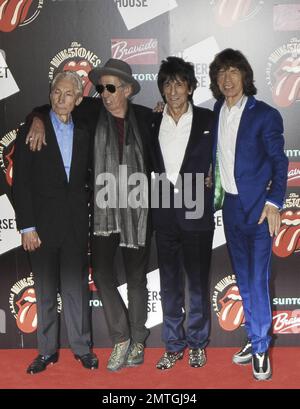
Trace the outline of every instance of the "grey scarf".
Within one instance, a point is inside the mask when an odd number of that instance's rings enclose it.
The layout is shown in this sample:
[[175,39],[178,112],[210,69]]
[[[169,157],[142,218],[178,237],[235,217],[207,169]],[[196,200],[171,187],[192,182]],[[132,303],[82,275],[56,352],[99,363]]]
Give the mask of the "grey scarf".
[[[132,106],[128,102],[128,110],[124,125],[124,139],[122,167],[119,163],[118,133],[114,117],[103,107],[100,114],[95,135],[94,163],[95,167],[94,194],[94,235],[107,236],[113,233],[120,233],[120,246],[135,248],[145,246],[148,209],[148,186],[143,155],[143,147],[141,137]],[[138,180],[142,180],[140,184],[136,183],[129,185],[128,181],[133,182],[137,172],[139,175]]]

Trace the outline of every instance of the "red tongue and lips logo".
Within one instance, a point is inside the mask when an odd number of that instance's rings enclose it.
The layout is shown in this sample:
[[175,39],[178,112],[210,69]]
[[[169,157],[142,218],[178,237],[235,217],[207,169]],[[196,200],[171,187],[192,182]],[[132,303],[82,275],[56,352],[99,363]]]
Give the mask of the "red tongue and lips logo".
[[37,316],[36,301],[35,290],[31,287],[25,290],[21,297],[16,303],[19,309],[16,320],[17,325],[20,330],[25,333],[31,333],[35,331],[37,327]]
[[291,211],[285,211],[281,216],[281,227],[279,233],[275,238],[273,242],[273,253],[279,257],[288,257],[293,253],[300,250],[300,211],[295,212]]
[[228,27],[232,26],[235,22],[249,14],[249,10],[253,0],[219,0],[216,10],[216,15],[217,23],[224,27]]
[[272,93],[274,102],[278,106],[283,107],[287,107],[294,103],[298,99],[300,98],[300,57],[296,58],[289,57],[283,61],[278,69],[274,74],[276,81],[274,85]]
[[93,275],[92,268],[89,268],[89,272],[88,279],[89,287],[90,291],[97,292],[97,289],[93,280],[92,273]]
[[242,304],[242,300],[237,286],[233,284],[227,291],[223,298],[219,300],[221,307],[218,319],[219,319],[219,323],[222,328],[227,331],[232,331],[236,329],[242,325],[245,321],[243,308]]
[[14,30],[19,24],[23,23],[27,16],[28,12],[33,0],[0,0],[0,31],[5,32],[10,32]]
[[12,158],[14,151],[14,146],[13,146],[10,151],[5,157],[5,158],[8,163],[6,170],[6,180],[9,186],[12,186],[13,167],[13,162]]
[[83,60],[81,60],[77,62],[73,60],[65,64],[63,68],[64,71],[68,70],[71,71],[75,71],[81,78],[84,90],[83,96],[88,96],[92,86],[92,83],[89,81],[88,74],[91,70],[91,66],[90,65],[87,61]]

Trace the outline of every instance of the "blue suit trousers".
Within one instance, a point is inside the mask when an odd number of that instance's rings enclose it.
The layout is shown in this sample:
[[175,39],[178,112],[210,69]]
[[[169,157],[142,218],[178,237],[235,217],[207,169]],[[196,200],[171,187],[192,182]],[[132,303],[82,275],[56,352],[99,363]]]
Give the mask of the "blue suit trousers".
[[235,273],[243,305],[245,317],[245,324],[248,336],[252,343],[253,353],[260,353],[264,352],[268,349],[271,338],[269,333],[272,322],[272,316],[269,291],[270,268],[270,264],[272,245],[272,239],[269,233],[267,220],[259,225],[257,223],[251,224],[246,223],[247,218],[242,206],[239,195],[231,195],[226,193],[223,208],[223,218],[225,234],[233,269]]
[[[184,351],[185,347],[194,348],[203,348],[207,345],[208,341],[210,326],[209,295],[208,282],[212,249],[213,230],[207,231],[185,231],[175,224],[166,231],[156,231],[156,240],[158,252],[158,263],[160,271],[161,297],[163,315],[162,336],[167,351],[174,352]],[[186,306],[185,299],[184,271],[185,271],[188,283],[189,308]],[[188,309],[186,328],[184,328],[185,312]]]

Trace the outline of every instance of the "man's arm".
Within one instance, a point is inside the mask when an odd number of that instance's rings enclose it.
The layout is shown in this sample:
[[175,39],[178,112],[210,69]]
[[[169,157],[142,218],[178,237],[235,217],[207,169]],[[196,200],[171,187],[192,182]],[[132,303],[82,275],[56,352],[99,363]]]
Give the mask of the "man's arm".
[[14,162],[13,185],[12,189],[14,206],[16,215],[17,225],[22,234],[22,244],[25,250],[33,251],[40,246],[41,242],[37,233],[34,228],[35,224],[32,197],[32,175],[30,175],[32,167],[32,157],[33,153],[25,146],[25,136],[28,130],[27,126],[22,126],[19,131],[16,140]]
[[274,204],[280,208],[283,206],[287,183],[288,159],[284,152],[283,119],[277,110],[271,109],[264,118],[263,131],[263,141],[266,152],[272,164],[272,176],[271,178],[272,182],[267,194],[266,200]]
[[271,109],[264,119],[263,141],[267,154],[271,160],[273,172],[272,177],[272,182],[269,188],[265,205],[258,223],[261,224],[266,219],[267,219],[269,227],[270,236],[277,235],[280,228],[280,209],[282,208],[287,184],[288,160],[284,152],[283,122],[281,116],[277,110]]
[[[26,137],[26,144],[29,144],[30,150],[34,151],[41,150],[43,145],[46,145],[45,128],[44,124],[46,116],[48,115],[51,108],[50,105],[43,105],[43,106],[34,108],[34,110],[27,116],[26,123],[29,128],[29,131]],[[81,122],[85,123],[91,134],[95,133],[100,108],[102,105],[102,100],[98,98],[84,97],[82,102],[76,107],[72,113],[72,117],[75,123],[77,122]]]
[[25,143],[29,145],[31,151],[39,151],[42,149],[42,145],[47,145],[46,141],[45,132],[45,127],[44,125],[45,121],[45,117],[48,115],[51,108],[50,105],[42,105],[44,106],[34,108],[32,112],[27,116],[26,121],[27,126],[31,125],[30,126],[29,130],[26,136]]

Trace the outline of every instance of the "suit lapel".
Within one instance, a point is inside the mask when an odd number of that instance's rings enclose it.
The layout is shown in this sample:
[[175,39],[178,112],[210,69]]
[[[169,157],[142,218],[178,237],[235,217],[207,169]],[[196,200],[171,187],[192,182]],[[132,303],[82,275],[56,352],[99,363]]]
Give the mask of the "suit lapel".
[[201,132],[201,126],[198,121],[197,119],[197,115],[195,115],[195,111],[194,107],[192,107],[193,111],[193,116],[191,129],[189,139],[186,148],[182,163],[180,169],[179,173],[181,173],[184,168],[186,161],[187,161],[190,154],[198,143],[199,135]]
[[72,176],[73,176],[76,169],[76,167],[78,167],[80,163],[81,149],[80,150],[82,135],[83,137],[83,131],[75,126],[74,125],[73,140],[73,147],[72,151],[71,164],[69,182],[73,181],[72,180]]
[[214,107],[215,119],[213,127],[213,136],[214,140],[213,145],[213,164],[215,165],[216,160],[216,156],[218,140],[219,119],[220,115],[220,111],[224,102],[224,99],[217,101]]
[[159,173],[164,173],[166,172],[161,149],[159,141],[159,131],[162,120],[162,114],[155,114],[153,124],[152,122],[153,134],[153,150],[154,154],[153,157],[156,162]]
[[245,107],[241,117],[240,123],[238,129],[236,142],[235,157],[235,165],[234,174],[236,174],[236,170],[239,165],[238,160],[238,156],[240,145],[241,147],[243,143],[242,140],[245,135],[247,135],[249,128],[249,123],[250,125],[252,121],[251,118],[253,114],[254,116],[254,112],[253,108],[255,107],[256,101],[254,97],[250,96],[249,96]]
[[57,167],[59,172],[66,182],[68,181],[67,178],[64,165],[63,160],[57,140],[54,128],[51,121],[50,117],[48,117],[48,124],[46,125],[49,130],[47,139],[47,143],[49,150],[53,152],[53,165]]

